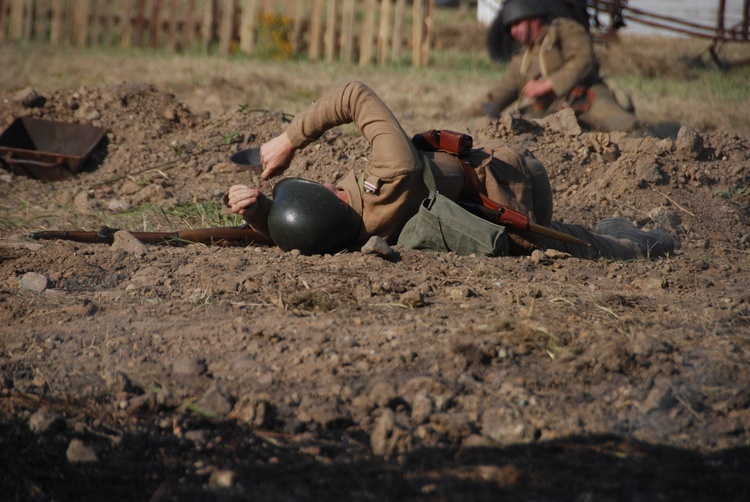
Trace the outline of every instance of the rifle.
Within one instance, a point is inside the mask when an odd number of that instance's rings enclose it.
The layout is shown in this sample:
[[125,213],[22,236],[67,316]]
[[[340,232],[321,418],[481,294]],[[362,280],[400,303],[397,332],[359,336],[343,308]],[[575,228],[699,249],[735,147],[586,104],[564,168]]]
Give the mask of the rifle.
[[591,247],[591,244],[571,235],[551,229],[551,228],[530,222],[527,216],[506,206],[501,206],[484,195],[480,193],[479,196],[482,203],[476,203],[461,199],[457,201],[458,204],[478,216],[497,224],[510,227],[515,229],[528,231],[564,242],[587,247]]
[[[276,245],[271,238],[247,226],[233,227],[203,228],[161,232],[139,232],[127,231],[143,244],[161,244],[177,246],[195,243],[201,243],[209,245],[232,246],[246,246],[251,244],[272,246]],[[92,231],[46,231],[34,232],[28,236],[33,239],[59,239],[85,243],[101,243],[112,244],[114,240],[114,235],[119,229],[102,226],[98,232]]]

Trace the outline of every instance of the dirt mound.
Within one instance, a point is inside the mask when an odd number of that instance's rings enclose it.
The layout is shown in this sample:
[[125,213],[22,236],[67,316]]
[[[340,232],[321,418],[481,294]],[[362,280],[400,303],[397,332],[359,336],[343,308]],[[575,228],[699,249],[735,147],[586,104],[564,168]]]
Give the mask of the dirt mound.
[[[563,487],[570,498],[741,499],[748,491],[750,420],[750,337],[750,233],[748,229],[749,139],[682,128],[676,140],[583,132],[564,113],[536,124],[513,118],[484,124],[476,139],[497,137],[532,150],[548,168],[555,195],[557,220],[592,225],[605,216],[626,216],[643,228],[665,228],[679,244],[675,255],[660,261],[584,261],[557,254],[492,259],[398,249],[394,262],[360,252],[308,257],[267,247],[145,246],[120,231],[113,246],[24,239],[29,230],[124,224],[139,229],[137,208],[149,203],[160,216],[147,221],[160,229],[215,223],[194,215],[184,218],[162,209],[188,203],[215,209],[232,182],[259,183],[259,178],[227,161],[233,151],[259,144],[284,129],[290,117],[281,111],[239,109],[214,117],[194,114],[173,96],[141,83],[51,92],[29,109],[19,95],[5,95],[0,124],[22,115],[95,124],[109,131],[84,173],[53,184],[3,173],[0,188],[3,233],[0,272],[0,393],[2,421],[3,492],[19,499],[248,499],[271,500],[335,498],[421,499],[496,499],[498,490],[515,498],[557,498]],[[334,130],[296,156],[288,175],[329,182],[365,165],[369,151],[364,139]]]

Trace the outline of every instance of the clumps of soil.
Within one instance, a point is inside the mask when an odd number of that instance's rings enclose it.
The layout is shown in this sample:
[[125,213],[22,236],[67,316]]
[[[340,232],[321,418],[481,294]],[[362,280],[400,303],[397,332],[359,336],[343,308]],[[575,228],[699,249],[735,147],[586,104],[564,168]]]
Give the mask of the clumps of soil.
[[[608,498],[612,496],[660,498],[738,499],[746,495],[750,425],[749,366],[750,270],[747,190],[750,166],[747,139],[730,134],[682,130],[676,138],[583,132],[564,115],[534,124],[513,117],[487,123],[476,135],[527,147],[547,166],[555,193],[557,219],[592,226],[602,217],[625,216],[643,228],[665,228],[680,244],[673,256],[654,261],[578,260],[562,253],[496,258],[421,252],[395,247],[389,259],[359,252],[310,257],[269,247],[137,246],[124,234],[115,245],[28,241],[24,236],[30,230],[100,224],[119,218],[137,204],[218,203],[231,183],[257,184],[269,194],[273,187],[228,161],[231,152],[269,140],[290,120],[283,112],[241,110],[214,117],[194,115],[171,95],[140,83],[43,93],[44,105],[29,108],[10,97],[0,123],[20,114],[106,126],[109,140],[97,148],[87,169],[74,178],[51,184],[5,173],[0,181],[0,216],[5,223],[0,257],[0,451],[6,470],[2,491],[20,499],[320,499],[460,499],[495,500],[499,491],[515,498]],[[328,182],[366,164],[369,151],[365,140],[332,130],[297,156],[287,174]],[[184,222],[164,217],[157,225],[174,230]],[[98,115],[78,116],[81,109],[96,110]]]

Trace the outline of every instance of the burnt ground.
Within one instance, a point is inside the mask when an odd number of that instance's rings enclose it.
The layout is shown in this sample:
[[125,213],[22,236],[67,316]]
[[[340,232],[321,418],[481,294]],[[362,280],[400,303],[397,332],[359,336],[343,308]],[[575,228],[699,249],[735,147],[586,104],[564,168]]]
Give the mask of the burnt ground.
[[[674,255],[654,261],[582,260],[559,254],[497,258],[424,253],[395,247],[395,260],[357,252],[326,256],[303,256],[269,247],[145,246],[120,231],[113,245],[31,240],[25,236],[32,230],[71,228],[95,230],[102,224],[135,230],[168,230],[216,223],[221,196],[232,183],[260,181],[227,161],[232,152],[267,140],[286,125],[285,113],[242,109],[220,114],[196,113],[169,92],[136,82],[69,89],[39,89],[45,104],[28,108],[17,91],[3,91],[0,124],[20,115],[89,123],[109,131],[83,171],[74,178],[49,183],[1,172],[0,341],[0,490],[8,500],[481,500],[744,500],[750,488],[750,232],[748,228],[750,140],[727,130],[697,131],[686,127],[673,138],[580,132],[564,115],[539,125],[510,119],[482,124],[475,137],[500,137],[531,149],[549,168],[559,220],[592,225],[604,217],[625,216],[645,229],[664,228],[678,244]],[[332,131],[298,155],[287,174],[329,182],[366,163],[367,143],[345,131]],[[206,207],[207,215],[182,216],[173,208]]]

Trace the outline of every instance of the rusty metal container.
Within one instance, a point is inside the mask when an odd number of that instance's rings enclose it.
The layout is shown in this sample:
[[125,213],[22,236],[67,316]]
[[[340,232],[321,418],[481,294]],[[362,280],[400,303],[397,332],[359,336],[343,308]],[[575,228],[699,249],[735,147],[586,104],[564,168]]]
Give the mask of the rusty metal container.
[[68,178],[79,171],[90,154],[106,134],[106,129],[92,126],[25,117],[21,117],[14,120],[0,136],[0,165],[15,174],[28,176],[39,179],[53,181]]

